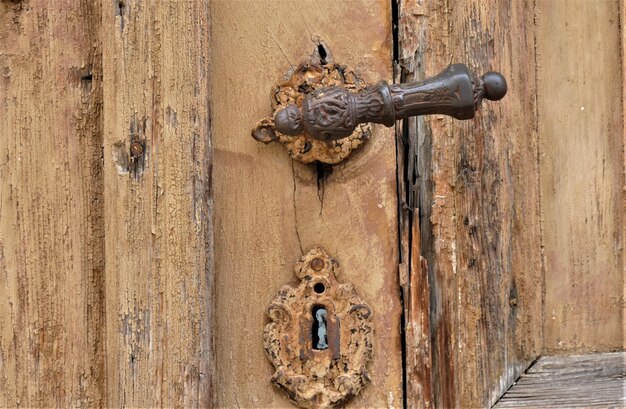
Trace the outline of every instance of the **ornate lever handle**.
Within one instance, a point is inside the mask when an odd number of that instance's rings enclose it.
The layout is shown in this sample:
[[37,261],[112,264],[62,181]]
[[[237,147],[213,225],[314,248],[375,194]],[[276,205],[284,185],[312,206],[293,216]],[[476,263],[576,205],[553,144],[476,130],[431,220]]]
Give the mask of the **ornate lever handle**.
[[484,98],[494,101],[502,99],[508,90],[505,78],[497,72],[488,72],[481,77],[476,76],[463,64],[452,64],[436,76],[420,82],[396,84],[390,85],[382,81],[357,93],[353,93],[344,88],[338,87],[319,88],[305,97],[300,108],[292,104],[277,112],[274,118],[275,129],[282,134],[295,136],[305,133],[318,140],[336,140],[349,136],[359,124],[370,122],[393,126],[396,120],[413,116],[429,114],[444,114],[459,119],[472,119]]

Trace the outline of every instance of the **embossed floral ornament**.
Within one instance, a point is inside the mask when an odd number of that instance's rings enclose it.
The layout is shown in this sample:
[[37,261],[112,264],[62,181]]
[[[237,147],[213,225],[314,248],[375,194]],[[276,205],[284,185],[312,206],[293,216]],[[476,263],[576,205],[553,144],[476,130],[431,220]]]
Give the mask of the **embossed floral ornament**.
[[[264,346],[268,357],[276,370],[270,381],[286,392],[293,403],[302,408],[325,408],[341,406],[359,393],[370,381],[366,365],[372,360],[373,348],[373,332],[370,307],[358,296],[353,285],[337,283],[336,277],[341,271],[338,263],[321,248],[314,248],[301,258],[295,266],[295,274],[301,281],[297,287],[283,286],[266,311],[271,321],[264,329]],[[323,330],[319,322],[323,317],[324,321]],[[326,338],[320,342],[321,336]]]
[[[352,92],[362,91],[367,85],[347,66],[332,63],[328,64],[302,64],[298,66],[288,80],[274,86],[271,96],[272,108],[274,113],[258,122],[251,136],[258,141],[266,143],[277,141],[285,145],[291,157],[304,163],[320,162],[330,164],[335,164],[340,162],[372,135],[370,124],[360,124],[349,136],[336,140],[320,140],[312,137],[306,133],[295,136],[286,135],[275,130],[274,121],[274,114],[289,106],[301,106],[306,95],[318,89],[337,86]],[[287,110],[284,115],[290,115]],[[296,122],[294,117],[291,122]]]

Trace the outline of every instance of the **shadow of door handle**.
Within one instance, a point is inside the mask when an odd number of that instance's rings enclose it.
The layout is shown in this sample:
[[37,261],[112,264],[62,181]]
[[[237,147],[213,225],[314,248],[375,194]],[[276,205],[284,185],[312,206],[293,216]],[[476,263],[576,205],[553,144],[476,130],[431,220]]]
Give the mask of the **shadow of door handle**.
[[336,140],[349,136],[359,124],[370,122],[393,126],[396,120],[414,116],[430,114],[444,114],[459,119],[472,119],[484,98],[493,101],[502,99],[508,90],[505,78],[497,72],[488,72],[481,77],[476,76],[463,64],[452,64],[438,75],[420,82],[394,84],[390,85],[382,81],[357,93],[353,93],[342,87],[319,88],[305,97],[300,108],[295,105],[289,105],[276,113],[274,119],[275,129],[282,134],[294,136],[305,133],[316,139],[323,140]]

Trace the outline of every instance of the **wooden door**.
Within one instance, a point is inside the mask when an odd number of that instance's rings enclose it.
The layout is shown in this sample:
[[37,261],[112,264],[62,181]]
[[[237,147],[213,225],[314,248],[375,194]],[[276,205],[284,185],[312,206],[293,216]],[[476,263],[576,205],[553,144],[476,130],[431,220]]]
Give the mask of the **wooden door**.
[[[293,265],[312,248],[322,247],[342,266],[337,281],[352,284],[361,299],[371,307],[372,357],[367,367],[370,381],[348,407],[491,407],[527,367],[544,352],[610,351],[622,348],[624,232],[624,149],[616,135],[623,135],[623,73],[620,69],[620,3],[607,0],[470,0],[443,2],[436,0],[278,0],[76,1],[0,0],[0,257],[0,407],[291,407],[287,395],[269,382],[274,370],[262,345],[268,307],[282,287],[298,285]],[[510,83],[507,97],[498,103],[485,102],[473,120],[461,121],[437,115],[400,121],[392,128],[374,125],[369,139],[341,163],[330,166],[299,163],[280,144],[261,145],[249,135],[258,120],[270,114],[272,88],[303,63],[346,65],[369,83],[418,81],[436,74],[455,61],[466,64],[479,75],[490,70],[501,71]],[[574,206],[581,190],[594,195]]]
[[[407,363],[413,360],[420,364],[407,370],[407,399],[412,407],[490,407],[541,352],[542,278],[540,240],[536,118],[536,98],[533,23],[534,11],[532,2],[468,0],[460,2],[398,1],[399,79],[403,82],[433,76],[450,62],[463,62],[479,74],[492,70],[501,72],[508,80],[508,95],[497,103],[484,103],[473,120],[459,121],[443,116],[429,116],[405,121],[402,131],[406,141],[403,198],[413,212],[403,213],[402,222],[408,234],[409,266],[417,271],[414,280],[409,282],[409,290],[422,297],[429,293],[429,303],[422,302],[415,320],[406,325],[429,326],[417,347],[406,351]],[[425,307],[429,310],[429,321],[423,318]],[[423,261],[411,260],[421,254]]]
[[[313,246],[324,245],[345,268],[345,276],[374,307],[376,333],[371,385],[355,400],[354,406],[460,407],[491,406],[541,351],[541,265],[534,67],[533,7],[522,1],[503,4],[496,2],[468,1],[453,5],[428,1],[212,2],[212,113],[214,146],[216,255],[218,405],[272,407],[288,403],[267,381],[272,372],[258,339],[265,323],[264,308],[281,286],[292,281],[291,264]],[[437,74],[451,62],[464,62],[480,74],[495,69],[512,79],[508,96],[499,104],[486,104],[473,121],[462,122],[441,116],[399,122],[395,134],[377,125],[369,141],[345,162],[323,170],[291,160],[283,146],[258,144],[246,136],[251,124],[271,112],[269,90],[302,62],[320,63],[320,49],[326,60],[352,66],[370,82],[380,80],[413,81]]]
[[368,142],[345,162],[325,169],[291,159],[282,144],[263,145],[251,138],[250,133],[258,120],[271,113],[270,97],[274,84],[284,81],[289,72],[304,62],[320,62],[320,50],[325,60],[351,66],[370,82],[381,79],[392,80],[392,49],[391,8],[387,1],[336,2],[331,0],[297,2],[268,0],[264,1],[217,1],[211,3],[211,104],[213,148],[216,282],[216,315],[217,407],[289,407],[287,396],[268,382],[274,371],[263,349],[263,330],[268,321],[265,311],[283,285],[298,283],[293,271],[294,263],[313,247],[320,246],[336,259],[343,269],[338,281],[354,284],[359,295],[371,306],[374,330],[374,358],[370,367],[371,382],[354,401],[355,406],[403,406],[402,384],[401,313],[398,279],[398,251],[395,143],[392,130],[377,126]]

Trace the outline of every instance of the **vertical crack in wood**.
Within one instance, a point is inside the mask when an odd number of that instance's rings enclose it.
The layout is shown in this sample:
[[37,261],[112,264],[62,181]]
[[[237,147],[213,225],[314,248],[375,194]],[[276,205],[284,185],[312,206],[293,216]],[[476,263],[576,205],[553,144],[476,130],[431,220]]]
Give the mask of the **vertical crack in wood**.
[[[420,203],[426,190],[421,188],[420,167],[425,165],[419,161],[419,141],[418,124],[423,123],[422,118],[409,118],[397,123],[396,135],[398,204],[400,263],[399,269],[403,309],[402,322],[402,339],[404,407],[411,408],[431,408],[434,404],[433,398],[430,335],[430,310],[431,298],[426,260],[421,255],[420,226]],[[409,10],[410,6],[401,0],[392,0],[392,9],[394,32],[394,79],[396,83],[419,80],[425,75],[416,73],[417,48],[415,33],[407,33],[407,30],[413,30],[418,27],[419,10]]]
[[[401,332],[402,388],[403,407],[407,408],[407,356],[406,333],[406,306],[407,300],[406,298],[408,274],[408,261],[410,258],[406,251],[405,246],[409,245],[405,231],[405,210],[407,207],[406,198],[404,194],[406,183],[404,169],[406,162],[405,154],[406,150],[403,138],[404,124],[406,120],[396,122],[395,132],[396,156],[396,190],[397,194],[398,250],[398,260],[399,296],[402,307],[400,320],[401,326]],[[402,70],[398,63],[400,41],[398,32],[399,24],[399,14],[400,0],[390,0],[391,7],[393,52],[392,60],[393,68],[393,83],[400,83]]]
[[292,198],[294,215],[294,227],[296,236],[301,254],[304,255],[300,234],[298,228],[297,204],[297,184],[295,172],[295,164],[293,159],[291,159],[292,174],[293,188]]
[[[538,211],[539,213],[539,232],[541,277],[541,322],[545,324],[546,310],[545,312],[546,282],[546,272],[544,246],[544,231],[543,194],[542,189],[539,189]],[[541,139],[541,135],[538,128],[540,122],[539,111],[539,106],[535,97],[534,110],[534,114],[536,121],[534,130],[536,134],[535,158],[537,170],[536,179],[537,186],[541,185],[541,152],[540,147],[542,143]],[[536,62],[538,61],[538,49],[537,45],[538,31],[538,17],[539,9],[537,5],[537,1],[533,0],[532,4],[533,16],[533,53]],[[535,63],[534,68],[534,82],[536,91],[539,85],[538,74],[539,64]],[[541,325],[540,332],[541,339],[544,339],[544,325]]]

